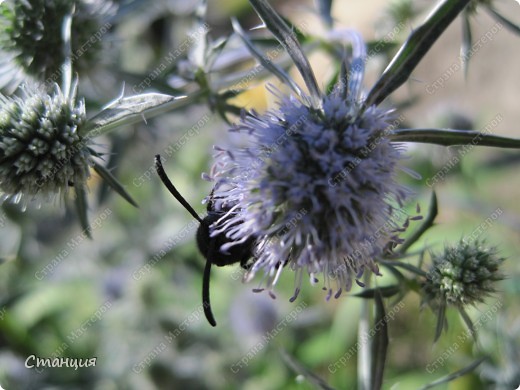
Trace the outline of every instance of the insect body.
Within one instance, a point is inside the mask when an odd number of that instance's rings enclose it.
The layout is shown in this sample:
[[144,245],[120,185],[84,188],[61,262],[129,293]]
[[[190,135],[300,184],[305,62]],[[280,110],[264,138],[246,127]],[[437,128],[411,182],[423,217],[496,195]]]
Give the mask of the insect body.
[[224,218],[229,209],[215,210],[215,206],[211,196],[207,206],[207,214],[202,220],[199,216],[187,201],[181,195],[166,175],[161,162],[160,155],[155,155],[155,164],[158,175],[170,192],[181,204],[200,224],[198,228],[196,237],[199,250],[206,259],[203,277],[202,296],[204,313],[208,321],[213,327],[217,325],[211,310],[209,289],[210,287],[210,275],[211,265],[223,266],[238,263],[246,270],[248,267],[248,261],[252,256],[252,247],[254,243],[254,238],[252,237],[242,243],[231,246],[227,252],[222,252],[220,249],[223,244],[233,242],[230,238],[226,236],[225,232],[220,233],[212,237],[210,234],[210,228],[213,223],[222,218]]

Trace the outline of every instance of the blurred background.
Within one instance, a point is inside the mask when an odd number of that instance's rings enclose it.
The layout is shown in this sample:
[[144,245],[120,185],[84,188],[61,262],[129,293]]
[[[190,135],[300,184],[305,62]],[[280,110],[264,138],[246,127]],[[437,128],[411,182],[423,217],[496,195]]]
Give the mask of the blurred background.
[[[104,186],[95,173],[89,181],[90,217],[93,239],[84,236],[71,205],[55,202],[21,212],[18,206],[4,202],[0,211],[0,385],[6,389],[315,389],[317,380],[305,374],[304,367],[337,389],[356,389],[357,354],[346,355],[356,344],[360,299],[349,295],[362,291],[357,287],[348,295],[326,302],[321,286],[307,283],[297,301],[290,303],[295,281],[288,271],[277,286],[277,299],[252,292],[262,277],[243,285],[239,265],[212,269],[211,286],[212,307],[219,326],[211,328],[201,311],[201,289],[204,260],[195,246],[196,225],[186,210],[169,194],[156,175],[153,165],[154,154],[164,155],[167,174],[195,210],[203,212],[206,206],[200,202],[211,192],[211,183],[201,180],[201,174],[210,170],[214,144],[225,145],[229,126],[218,114],[218,99],[210,93],[190,105],[133,126],[118,129],[97,141],[109,167],[140,206],[137,210]],[[484,304],[468,311],[475,321],[481,318],[478,344],[465,336],[466,329],[456,310],[448,310],[449,330],[434,344],[436,317],[428,308],[421,309],[421,296],[410,292],[401,301],[387,300],[387,311],[394,310],[395,318],[389,323],[390,343],[384,389],[413,389],[466,366],[480,356],[490,356],[476,371],[440,388],[474,389],[507,388],[520,376],[520,243],[520,185],[518,152],[502,149],[475,147],[442,177],[438,175],[458,150],[428,145],[409,145],[405,166],[421,174],[421,181],[403,174],[402,178],[416,193],[408,208],[414,210],[417,202],[426,214],[433,185],[439,198],[439,213],[435,224],[412,249],[438,249],[471,234],[490,217],[480,236],[500,249],[507,278],[498,284],[498,292]],[[518,100],[520,82],[518,37],[503,27],[472,56],[466,80],[458,62],[463,28],[460,17],[443,35],[415,71],[411,80],[394,94],[388,105],[396,105],[404,118],[403,127],[444,127],[481,130],[486,128],[498,135],[520,138]],[[79,95],[85,97],[89,114],[119,95],[124,83],[125,94],[141,93],[141,82],[186,40],[187,33],[196,23],[195,6],[180,0],[120,2],[119,14],[107,37],[105,53],[98,67],[80,80]],[[401,43],[433,7],[430,1],[411,1],[411,17],[396,7],[410,2],[364,1],[334,2],[333,12],[337,26],[357,28],[368,43],[382,38],[401,22],[403,27],[394,36]],[[248,29],[259,22],[247,0],[222,0],[209,3],[206,21],[212,40],[232,33],[230,18],[235,17]],[[189,49],[177,57],[145,90],[174,94],[192,89],[194,52]],[[313,34],[324,30],[314,11],[314,2],[278,1],[271,3],[296,26],[303,24]],[[265,88],[266,81],[278,84],[270,77],[251,82],[249,90],[233,99],[234,105],[264,111],[276,102]],[[27,369],[24,362],[29,356],[97,358],[95,367]],[[368,89],[382,72],[398,45],[370,59],[365,84]],[[322,87],[330,81],[331,64],[337,61],[317,51],[309,54]],[[484,11],[471,18],[474,40],[492,29],[497,21]],[[520,23],[520,6],[513,0],[496,0],[496,8]],[[386,272],[374,282],[381,286],[394,282],[393,276]],[[248,71],[253,61],[242,63],[235,71]],[[216,85],[222,80],[217,72],[207,77]],[[431,85],[449,73],[441,88]],[[417,265],[418,255],[405,260]],[[423,263],[431,261],[427,251]]]

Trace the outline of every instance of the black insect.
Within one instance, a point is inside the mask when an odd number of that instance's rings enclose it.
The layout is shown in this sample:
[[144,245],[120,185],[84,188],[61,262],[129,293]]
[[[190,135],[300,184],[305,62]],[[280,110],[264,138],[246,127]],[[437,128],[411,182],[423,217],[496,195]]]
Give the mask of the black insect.
[[222,252],[220,249],[222,245],[233,241],[226,236],[224,232],[212,237],[210,235],[210,226],[218,220],[224,217],[229,209],[215,210],[215,206],[211,195],[207,207],[207,214],[202,220],[188,202],[184,199],[166,175],[162,165],[160,155],[155,155],[155,163],[157,172],[161,180],[171,193],[196,220],[200,222],[197,232],[196,237],[199,250],[206,259],[203,277],[202,296],[204,312],[208,321],[212,326],[216,326],[216,322],[212,313],[210,303],[210,275],[211,265],[214,264],[219,267],[238,263],[245,269],[249,268],[248,260],[252,257],[252,248],[255,240],[252,236],[244,242],[231,246],[227,252]]

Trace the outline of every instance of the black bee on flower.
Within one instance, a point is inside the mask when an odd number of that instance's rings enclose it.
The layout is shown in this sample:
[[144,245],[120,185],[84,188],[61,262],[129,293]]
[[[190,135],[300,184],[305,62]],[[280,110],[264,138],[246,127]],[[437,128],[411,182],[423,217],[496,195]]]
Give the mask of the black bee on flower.
[[156,169],[160,178],[169,191],[181,204],[200,224],[196,236],[197,244],[200,251],[206,259],[206,263],[203,276],[203,282],[202,295],[204,312],[208,322],[213,326],[217,326],[211,309],[209,288],[210,290],[210,271],[213,264],[220,267],[240,263],[241,268],[248,269],[249,265],[248,261],[252,258],[252,249],[254,241],[254,237],[252,236],[225,249],[227,245],[233,240],[224,232],[219,232],[213,235],[212,228],[216,222],[229,219],[231,214],[228,214],[233,208],[225,206],[217,208],[214,202],[211,193],[207,206],[207,214],[202,220],[189,203],[182,196],[169,179],[165,172],[161,162],[160,156],[156,154],[155,159]]

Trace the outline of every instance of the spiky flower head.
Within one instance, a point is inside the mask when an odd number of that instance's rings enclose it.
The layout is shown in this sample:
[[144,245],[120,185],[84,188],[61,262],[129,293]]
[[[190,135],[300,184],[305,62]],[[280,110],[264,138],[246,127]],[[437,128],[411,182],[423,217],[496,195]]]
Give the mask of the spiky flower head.
[[74,92],[70,97],[65,96],[56,84],[54,90],[50,93],[28,87],[22,89],[23,97],[6,97],[0,94],[0,190],[6,197],[18,200],[24,195],[30,198],[36,195],[48,196],[67,192],[70,186],[80,187],[84,185],[89,176],[92,152],[89,147],[89,141],[79,135],[79,130],[87,118],[83,100],[76,101]]
[[498,256],[496,247],[488,247],[484,241],[467,241],[461,240],[456,246],[447,246],[442,253],[432,253],[432,264],[423,286],[426,302],[435,308],[442,304],[452,305],[461,308],[481,302],[490,294],[495,292],[495,283],[503,279],[503,275],[499,272],[499,268],[504,259]]
[[[352,43],[352,54],[345,59],[339,79],[333,91],[325,94],[320,91],[312,70],[303,52],[294,41],[287,47],[309,90],[308,96],[278,69],[277,76],[285,80],[295,94],[284,94],[272,88],[278,99],[278,107],[260,115],[253,111],[243,115],[232,131],[243,134],[242,144],[227,148],[217,148],[216,160],[208,178],[215,181],[212,197],[216,208],[230,211],[211,227],[213,235],[225,233],[231,241],[219,248],[224,251],[237,244],[254,241],[254,261],[244,278],[250,281],[259,270],[265,271],[265,286],[271,294],[284,267],[295,271],[295,295],[289,300],[294,301],[300,291],[304,272],[310,275],[311,283],[317,282],[316,276],[323,275],[327,299],[350,290],[354,279],[362,286],[359,279],[366,270],[379,274],[375,259],[401,240],[396,236],[403,216],[398,211],[408,191],[396,182],[396,173],[401,157],[401,147],[391,142],[388,136],[395,126],[391,112],[366,104],[361,94],[366,56],[366,47],[360,35],[354,30],[332,31],[331,40]],[[265,19],[275,18],[273,10],[263,3],[255,3]],[[280,18],[277,25],[284,25]]]
[[[95,0],[56,0],[16,1],[8,0],[0,4],[0,49],[4,57],[0,69],[2,73],[14,75],[21,72],[40,81],[58,82],[61,74],[60,67],[64,64],[66,50],[62,29],[66,15],[72,15],[72,20],[70,40],[72,62],[76,71],[88,70],[98,62],[102,46],[102,37],[110,27],[105,18],[113,12],[112,3]],[[6,79],[2,82],[6,83],[10,80]]]
[[350,290],[353,279],[359,278],[366,268],[378,274],[374,258],[381,254],[395,232],[396,224],[392,219],[395,215],[394,205],[400,205],[406,194],[406,190],[395,182],[395,174],[401,155],[399,146],[391,143],[386,136],[392,116],[387,112],[372,106],[363,111],[360,104],[353,99],[358,91],[351,91],[351,98],[345,97],[339,88],[322,99],[322,109],[317,110],[304,104],[295,97],[279,95],[279,108],[261,115],[254,112],[245,115],[232,130],[246,135],[247,146],[230,149],[219,149],[210,177],[217,182],[212,195],[217,207],[232,207],[228,218],[224,218],[214,227],[213,234],[224,232],[235,241],[220,249],[224,250],[237,243],[244,242],[250,237],[256,237],[255,261],[248,273],[248,280],[261,268],[267,273],[267,287],[271,292],[285,264],[296,272],[296,296],[300,290],[303,271],[307,272],[314,281],[317,274],[323,274],[329,298],[333,292],[330,282],[335,281],[335,297],[339,296],[343,290]]

